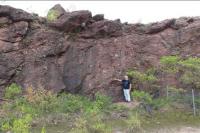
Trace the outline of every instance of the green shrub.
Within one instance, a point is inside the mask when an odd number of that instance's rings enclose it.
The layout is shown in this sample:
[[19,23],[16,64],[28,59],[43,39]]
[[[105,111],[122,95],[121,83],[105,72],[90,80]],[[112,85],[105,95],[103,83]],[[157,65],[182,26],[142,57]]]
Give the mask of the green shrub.
[[178,62],[181,66],[187,68],[191,70],[195,70],[198,69],[199,71],[200,67],[200,58],[196,57],[189,57],[188,59],[182,60]]
[[155,69],[153,68],[149,68],[151,69],[147,69],[145,72],[141,72],[136,70],[131,70],[127,71],[127,75],[131,78],[129,79],[132,79],[133,84],[133,88],[144,89],[142,90],[147,90],[151,91],[159,87],[157,84],[158,78],[157,80]]
[[170,99],[165,98],[161,98],[153,99],[151,95],[149,93],[142,91],[138,91],[136,90],[132,92],[131,95],[135,100],[142,102],[145,104],[147,104],[151,106],[153,108],[151,109],[156,109],[156,110],[161,108],[169,104],[170,103]]
[[[65,121],[69,121],[67,120],[76,118],[76,122],[72,131],[70,131],[75,133],[79,132],[83,133],[84,132],[88,132],[90,130],[97,132],[110,132],[112,127],[107,126],[103,121],[103,117],[99,117],[111,107],[111,98],[101,94],[97,93],[94,100],[89,99],[89,98],[78,95],[67,94],[63,94],[58,96],[51,91],[46,90],[42,89],[37,89],[27,88],[23,95],[17,97],[22,92],[17,90],[19,89],[15,84],[6,89],[6,96],[10,98],[16,96],[16,98],[4,103],[0,108],[5,114],[1,116],[0,113],[0,125],[1,123],[0,130],[3,131],[10,131],[16,133],[28,133],[30,128],[30,124],[34,121],[35,124],[51,124],[55,122],[60,121],[61,115],[63,120],[63,115],[68,117],[64,117]],[[43,127],[42,132],[45,132],[45,129]],[[76,115],[85,117],[80,118]],[[15,89],[9,89],[13,87]],[[93,125],[90,124],[93,123]]]
[[14,119],[12,123],[8,122],[3,123],[2,127],[0,128],[4,131],[10,131],[14,133],[29,133],[30,126],[32,119],[31,115],[28,114],[24,116],[24,117],[16,119]]
[[15,113],[23,115],[24,114],[31,114],[29,115],[33,116],[37,115],[37,111],[36,109],[38,108],[36,108],[27,101],[26,98],[22,97],[15,99],[12,104],[8,103],[5,103],[4,106],[4,110],[7,110],[12,112],[13,111]]
[[161,108],[167,106],[165,105],[169,105],[170,102],[171,101],[165,98],[157,98],[159,99],[154,99],[151,104],[153,108],[153,109],[157,110]]
[[4,122],[3,124],[2,122],[1,129],[3,131],[10,131],[11,130],[11,126],[10,126],[9,122]]
[[81,96],[69,94],[65,94],[61,96],[58,98],[59,102],[58,100],[59,104],[59,107],[61,112],[70,113],[77,112],[81,110],[83,106],[83,102],[86,100],[83,100]]
[[5,98],[12,99],[14,99],[21,94],[22,94],[22,88],[16,84],[14,83],[10,85],[11,86],[6,87],[5,92]]
[[178,72],[177,63],[178,65],[178,62],[182,59],[178,56],[163,56],[162,58],[161,56],[160,62],[162,65],[162,71],[169,73],[174,73]]
[[48,21],[52,21],[56,20],[58,16],[58,12],[55,10],[51,10],[53,9],[49,10],[49,11],[47,15],[47,19]]
[[107,106],[108,108],[110,104],[111,106],[111,101],[112,101],[110,97],[103,95],[99,93],[96,93],[95,98],[94,105],[92,105],[98,109],[98,110],[102,110],[107,108]]
[[131,94],[132,97],[136,100],[142,102],[140,101],[147,103],[147,104],[151,104],[152,102],[152,98],[150,94],[146,92],[142,91],[134,90]]
[[180,57],[178,56],[162,56],[160,60],[160,63],[167,65],[176,65],[177,63],[180,59]]
[[59,99],[58,99],[56,94],[51,91],[50,91],[43,89],[37,89],[33,90],[32,88],[28,88],[26,91],[25,97],[27,101],[32,107],[32,108],[36,109],[37,113],[38,114],[42,114],[40,115],[48,113],[55,112],[59,109],[58,107],[60,106]]
[[136,70],[129,70],[127,73],[128,76],[137,80],[141,82],[153,82],[157,80],[157,79],[153,74],[155,73],[151,73],[149,69],[147,72],[148,73],[143,73]]
[[111,98],[102,94],[98,93],[97,94],[96,92],[94,101],[89,100],[89,99],[82,97],[81,102],[82,100],[82,108],[85,113],[89,113],[96,114],[100,112],[108,111],[111,106],[110,106],[112,102]]
[[191,57],[183,59],[183,58],[176,56],[165,56],[160,59],[160,63],[162,64],[161,70],[165,72],[170,73],[177,74],[179,71],[179,75],[178,80],[182,83],[187,86],[190,86],[190,88],[195,88],[199,89],[200,87],[200,68],[200,58],[196,57]]
[[28,133],[30,128],[30,125],[32,120],[32,116],[28,114],[26,115],[22,118],[17,119],[13,121],[13,126],[11,130],[15,133]]
[[179,61],[179,68],[182,73],[182,74],[179,80],[183,83],[183,84],[188,85],[191,87],[199,89],[200,87],[200,58],[194,57],[190,57],[190,58],[183,60]]

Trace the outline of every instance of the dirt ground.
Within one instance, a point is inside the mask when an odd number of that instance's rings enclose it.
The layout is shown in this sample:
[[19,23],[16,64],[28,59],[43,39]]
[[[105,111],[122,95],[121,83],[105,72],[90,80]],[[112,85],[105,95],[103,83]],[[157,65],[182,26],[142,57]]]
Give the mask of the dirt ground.
[[[177,128],[173,128],[169,129],[170,128],[162,129],[156,129],[153,131],[141,131],[141,133],[200,133],[200,128],[188,127],[181,127]],[[122,131],[115,131],[117,132],[113,132],[116,133],[126,133]]]
[[[193,127],[185,126],[181,126],[181,127],[165,128],[158,129],[154,129],[150,131],[141,131],[141,133],[200,133],[200,127]],[[119,102],[116,104],[121,105],[122,105],[129,108],[134,108],[138,106],[139,104],[139,103],[134,101],[134,102],[127,103],[125,102]],[[116,131],[113,133],[124,133],[126,132],[120,131]]]
[[[161,129],[150,132],[151,133],[200,133],[200,128],[188,127],[178,127],[180,128],[168,129]],[[146,131],[145,133],[147,133]]]

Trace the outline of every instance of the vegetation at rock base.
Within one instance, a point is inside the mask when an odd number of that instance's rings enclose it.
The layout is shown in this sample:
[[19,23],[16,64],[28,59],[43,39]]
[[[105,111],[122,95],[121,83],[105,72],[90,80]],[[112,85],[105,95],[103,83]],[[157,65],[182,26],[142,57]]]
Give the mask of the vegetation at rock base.
[[[111,102],[110,98],[100,94],[101,93],[97,93],[94,100],[92,100],[82,96],[69,94],[63,94],[58,96],[52,92],[42,89],[34,90],[29,87],[23,95],[20,87],[13,84],[7,88],[5,93],[5,97],[8,101],[4,102],[0,108],[0,113],[1,111],[0,117],[1,131],[5,132],[10,131],[16,133],[26,133],[30,132],[33,125],[57,125],[61,123],[68,123],[68,129],[71,129],[70,132],[78,132],[76,131],[83,132],[109,132],[113,129],[107,125],[103,122],[106,118],[104,112],[111,110]],[[40,132],[46,132],[45,126],[43,126]],[[13,93],[14,89],[17,93]],[[12,94],[13,98],[10,94]],[[14,95],[18,94],[18,96]]]
[[[137,89],[139,89],[144,90],[145,88],[149,91],[151,91],[153,89],[161,89],[160,86],[159,82],[162,77],[158,77],[161,76],[165,76],[169,74],[174,75],[177,79],[177,80],[183,87],[185,89],[189,88],[198,89],[200,88],[200,58],[196,57],[180,58],[182,57],[176,56],[162,56],[160,60],[160,66],[158,67],[148,69],[145,71],[139,71],[134,69],[130,70],[127,71],[127,75],[131,78],[135,86],[133,86]],[[170,86],[170,85],[171,84],[167,85]]]
[[184,59],[177,56],[166,56],[161,58],[161,63],[164,69],[161,70],[168,70],[168,73],[175,73],[175,74],[179,73],[179,75],[178,79],[180,82],[188,87],[193,88],[199,89],[200,87],[200,58],[196,57],[189,57]]
[[163,65],[161,67],[162,71],[172,73],[174,73],[178,71],[177,68],[178,68],[177,64],[178,65],[177,63],[180,61],[180,57],[178,56],[163,56],[162,58],[161,56],[160,63]]
[[22,92],[21,88],[18,86],[16,85],[18,84],[13,84],[15,83],[11,84],[8,88],[7,86],[5,93],[5,98],[12,99],[14,99],[16,96],[21,94]]
[[[153,93],[157,90],[161,91],[162,90],[167,90],[166,86],[167,87],[174,91],[180,91],[180,90],[184,91],[193,89],[197,89],[198,90],[200,86],[200,58],[196,57],[180,58],[182,57],[176,56],[162,56],[160,60],[160,66],[148,69],[143,71],[135,70],[135,69],[127,71],[127,75],[132,79],[134,89],[139,90],[145,90],[150,93],[154,92]],[[164,77],[168,75],[172,75],[176,78],[178,86],[175,86],[170,83],[165,83],[165,87],[160,83],[162,79],[162,75]],[[136,97],[139,95],[143,95],[146,93],[141,91],[138,92],[136,91],[132,94]]]
[[142,88],[142,90],[146,90],[151,91],[149,90],[154,90],[158,87],[157,80],[158,82],[158,78],[156,77],[154,68],[151,68],[145,71],[146,72],[142,72],[135,70],[129,70],[128,69],[127,74],[132,80],[135,88],[140,89],[138,88]]
[[[160,126],[172,125],[178,121],[179,123],[186,122],[183,124],[198,124],[200,122],[199,115],[195,117],[193,116],[191,108],[191,100],[187,98],[184,94],[190,85],[196,89],[199,89],[199,75],[200,63],[199,58],[187,58],[183,59],[179,57],[168,56],[168,57],[161,57],[161,64],[159,68],[151,68],[145,71],[130,70],[126,73],[132,78],[134,89],[131,93],[131,96],[135,103],[140,103],[133,108],[125,105],[127,104],[121,105],[117,103],[112,103],[112,98],[106,96],[96,92],[95,98],[91,99],[84,96],[76,95],[65,93],[58,95],[49,90],[28,88],[24,90],[16,84],[12,84],[5,89],[4,97],[5,101],[1,103],[0,110],[0,132],[23,133],[47,133],[54,133],[58,130],[63,131],[67,131],[71,133],[111,133],[117,130],[127,133],[138,132],[142,132],[145,130],[149,130],[153,127]],[[161,72],[166,75],[169,74],[179,75],[177,78],[179,82],[183,84],[182,88],[168,84],[168,91],[170,95],[155,96],[153,92],[158,89],[166,89],[159,86],[159,78],[158,72]],[[200,98],[196,97],[195,101],[198,110],[200,103]],[[138,88],[136,87],[142,87],[147,89]],[[194,76],[190,75],[194,73]]]

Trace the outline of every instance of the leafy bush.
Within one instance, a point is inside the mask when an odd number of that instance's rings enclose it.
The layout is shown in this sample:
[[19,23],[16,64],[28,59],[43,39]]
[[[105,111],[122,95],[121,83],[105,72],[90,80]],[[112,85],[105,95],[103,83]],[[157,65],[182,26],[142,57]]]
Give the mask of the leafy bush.
[[151,95],[149,93],[142,91],[138,91],[136,90],[131,93],[132,97],[138,101],[143,103],[147,105],[149,105],[153,108],[151,109],[156,109],[156,110],[161,108],[165,106],[170,103],[170,100],[166,98],[161,98],[153,99]]
[[55,93],[54,95],[52,91],[50,91],[43,89],[37,89],[33,90],[32,88],[28,88],[26,91],[25,98],[29,104],[31,104],[32,107],[37,109],[37,113],[40,114],[44,114],[54,112],[56,111],[59,105],[59,102]]
[[56,20],[58,16],[58,12],[55,10],[51,10],[53,9],[49,10],[49,11],[47,15],[47,19],[48,21],[52,21]]
[[20,87],[16,84],[14,83],[10,85],[11,86],[6,87],[5,92],[5,98],[11,99],[15,99],[16,97],[22,93],[22,91],[21,87]]
[[162,65],[162,70],[165,72],[172,73],[176,73],[178,71],[177,66],[178,62],[180,61],[180,57],[178,56],[163,56],[162,58],[161,56],[160,62]]
[[200,68],[200,58],[196,57],[191,57],[183,59],[183,58],[176,56],[165,56],[160,59],[160,64],[161,62],[162,66],[161,70],[165,72],[170,73],[176,74],[179,73],[179,77],[178,80],[185,85],[188,86],[195,88],[200,88],[200,72],[199,74]]
[[140,89],[147,90],[151,91],[159,87],[157,84],[158,78],[157,80],[155,69],[153,68],[151,68],[145,71],[146,72],[142,72],[135,70],[131,70],[127,71],[127,75],[131,78],[133,83],[134,83],[133,86],[135,88]]
[[[109,109],[111,102],[110,98],[99,93],[96,94],[94,101],[82,96],[78,95],[66,94],[62,94],[58,96],[51,91],[46,90],[42,89],[34,89],[30,88],[26,89],[25,93],[19,97],[18,93],[10,93],[13,87],[13,85],[7,88],[7,95],[11,96],[16,95],[15,99],[11,99],[11,101],[5,102],[0,108],[6,114],[0,118],[1,122],[0,121],[2,131],[12,131],[17,133],[20,132],[24,132],[28,133],[30,128],[30,124],[31,124],[33,120],[35,124],[42,122],[46,122],[42,124],[51,124],[50,116],[55,116],[52,120],[53,122],[59,121],[60,117],[55,117],[58,116],[62,116],[59,114],[64,114],[70,117],[74,117],[78,114],[88,116],[81,118],[77,118],[77,122],[72,131],[77,132],[78,130],[82,132],[90,130],[101,132],[108,130],[107,125],[104,124],[102,119],[97,117],[105,111],[105,109]],[[84,121],[87,127],[82,128],[84,125]],[[41,131],[45,133],[45,128]],[[94,124],[90,126],[90,122]],[[13,89],[17,88],[15,85]],[[94,118],[95,120],[91,120]]]
[[153,108],[153,109],[157,110],[163,107],[164,107],[170,103],[170,100],[165,98],[157,98],[159,99],[154,99],[151,104]]
[[95,98],[95,100],[93,106],[95,109],[100,110],[106,109],[110,104],[111,106],[111,100],[112,102],[111,98],[106,96],[99,93],[96,93]]
[[179,68],[182,73],[181,78],[180,76],[180,81],[185,84],[195,88],[200,88],[200,58],[194,57],[190,57],[190,58],[183,60],[179,61]]
[[134,70],[129,70],[127,73],[128,76],[137,80],[141,82],[153,82],[157,80],[157,79],[150,71],[146,71],[149,73],[145,74],[147,73],[144,73]]
[[142,91],[134,90],[131,94],[131,95],[135,100],[144,102],[150,104],[152,103],[152,98],[150,94],[146,92]]
[[4,122],[1,126],[1,130],[3,131],[7,131],[11,130],[11,126],[10,126],[9,122]]
[[200,69],[200,58],[196,57],[189,57],[188,59],[182,60],[181,60],[178,62],[181,66],[189,69],[192,70]]
[[11,124],[8,122],[3,123],[2,127],[1,127],[3,131],[10,131],[16,133],[28,133],[30,128],[30,124],[32,120],[32,119],[31,115],[28,114],[24,116],[24,117],[16,119],[13,120],[12,124]]
[[28,133],[30,128],[30,124],[32,121],[32,116],[28,114],[26,115],[22,118],[17,119],[13,121],[13,126],[11,130],[12,131],[16,133]]
[[84,100],[81,96],[69,94],[65,94],[63,95],[58,98],[59,108],[56,109],[59,110],[62,112],[67,113],[71,113],[80,111],[83,107],[83,102],[86,102],[86,100]]

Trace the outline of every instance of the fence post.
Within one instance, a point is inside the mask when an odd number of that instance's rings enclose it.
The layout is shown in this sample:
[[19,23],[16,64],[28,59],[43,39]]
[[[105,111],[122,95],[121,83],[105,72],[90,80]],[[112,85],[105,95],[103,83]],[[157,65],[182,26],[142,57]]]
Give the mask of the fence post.
[[168,84],[166,90],[167,88],[167,100],[169,95],[168,89]]
[[192,89],[192,97],[193,109],[193,113],[195,117],[196,115],[196,111],[195,102],[194,89]]

